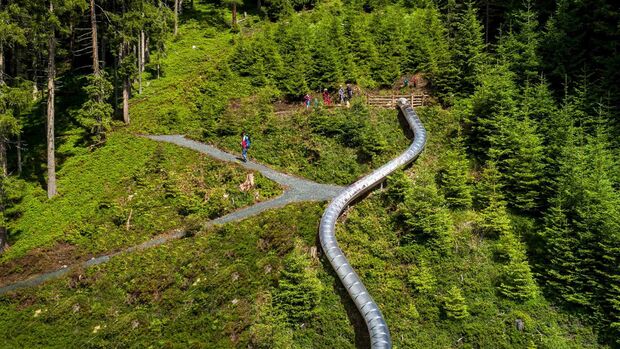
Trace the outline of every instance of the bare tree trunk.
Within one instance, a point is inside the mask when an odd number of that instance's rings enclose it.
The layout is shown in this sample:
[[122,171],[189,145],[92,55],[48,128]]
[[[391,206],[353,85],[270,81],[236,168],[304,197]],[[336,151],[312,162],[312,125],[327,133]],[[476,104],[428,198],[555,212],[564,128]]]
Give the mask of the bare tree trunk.
[[257,0],[257,10],[259,10],[260,12],[262,5],[261,0]]
[[144,64],[150,63],[150,48],[149,50],[150,44],[150,37],[147,35],[145,35],[144,52],[144,58],[143,60]]
[[[93,75],[97,77],[100,76],[99,58],[98,57],[99,52],[98,45],[97,26],[95,8],[95,0],[90,0],[90,18],[91,22],[92,54],[92,58],[93,62],[92,65],[93,71]],[[102,126],[101,128],[102,120],[97,116],[96,134],[100,135],[102,131]],[[97,102],[101,102],[101,100],[98,96]]]
[[95,0],[90,0],[90,17],[91,21],[92,43],[92,50],[93,68],[93,72],[96,76],[100,75],[99,61],[98,54],[97,29],[96,17],[95,8]]
[[[0,255],[4,251],[8,244],[8,236],[7,229],[5,225],[4,218],[2,218],[2,221],[0,221]],[[0,178],[0,217],[5,217],[3,214],[5,210],[5,201],[4,184],[5,176],[1,175]]]
[[488,44],[489,42],[489,0],[486,0],[486,4],[485,27],[485,44]]
[[0,44],[0,85],[2,85],[5,83],[4,80],[5,63],[4,62],[4,48],[2,44]]
[[17,157],[17,167],[18,175],[21,175],[22,171],[22,154],[21,149],[22,145],[21,136],[21,132],[18,132],[17,137],[17,143],[16,147]]
[[[0,254],[4,251],[7,246],[8,237],[7,230],[5,226],[0,226]],[[0,212],[3,212],[4,210],[5,209],[0,207]]]
[[237,22],[237,4],[234,2],[233,1],[232,8],[232,27],[234,28]]
[[125,123],[125,124],[129,125],[130,121],[129,116],[129,102],[128,104],[129,97],[129,93],[130,83],[129,78],[125,78],[123,82],[123,119]]
[[178,32],[178,23],[179,5],[179,0],[175,0],[174,3],[174,36],[177,36]]
[[7,139],[3,136],[4,135],[0,136],[0,175],[4,177],[8,175],[8,171],[7,150]]
[[105,35],[103,35],[103,36],[99,38],[100,45],[100,57],[101,69],[104,70],[105,70],[106,64],[106,46]]
[[[48,41],[48,89],[47,112],[47,151],[48,183],[47,188],[48,198],[51,198],[57,194],[56,184],[55,163],[54,127],[54,116],[55,87],[54,83],[55,77],[55,55],[56,47],[55,32],[52,28]],[[50,1],[50,13],[53,13],[53,5]]]
[[142,92],[142,82],[141,65],[142,67],[141,58],[141,40],[139,40],[138,45],[137,59],[138,69],[138,94],[141,94]]
[[17,77],[21,75],[20,63],[19,65],[21,55],[21,51],[19,47],[14,47],[13,50],[13,62],[12,67],[13,65],[12,71],[12,76]]
[[145,48],[144,49],[145,40],[144,31],[141,31],[138,46],[138,72],[139,88],[138,93],[141,94],[142,92],[142,74],[144,70]]
[[[123,90],[122,94],[123,102],[123,118],[124,122],[128,125],[130,123],[129,114],[129,106],[128,99],[129,101],[130,78],[128,75],[127,77],[123,77]],[[123,55],[128,54],[128,45],[127,43],[123,43],[123,47],[121,51]]]
[[118,115],[118,111],[119,109],[118,105],[119,95],[119,85],[118,87],[119,82],[118,69],[120,65],[123,54],[122,52],[123,48],[122,42],[119,46],[118,56],[114,61],[114,85],[113,83],[114,91],[114,98],[113,102],[114,102],[113,108],[114,106],[115,115]]

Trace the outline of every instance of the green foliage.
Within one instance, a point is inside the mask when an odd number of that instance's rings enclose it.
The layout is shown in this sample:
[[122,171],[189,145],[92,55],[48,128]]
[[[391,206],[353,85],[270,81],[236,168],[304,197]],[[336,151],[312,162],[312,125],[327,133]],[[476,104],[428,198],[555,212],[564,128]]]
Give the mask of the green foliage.
[[477,207],[482,209],[477,225],[479,230],[483,233],[493,237],[499,237],[511,230],[510,221],[506,207],[506,203],[503,194],[501,190],[502,186],[500,182],[501,176],[496,167],[494,162],[489,161],[483,171],[480,179],[476,187],[476,197]]
[[536,296],[537,288],[530,267],[527,261],[511,261],[508,265],[503,266],[502,275],[499,287],[500,292],[507,297],[516,300],[527,300]]
[[489,158],[489,149],[494,148],[501,151],[508,146],[508,138],[505,133],[518,131],[504,128],[511,121],[517,110],[517,88],[514,82],[514,75],[504,66],[496,65],[494,66],[486,67],[484,72],[479,77],[480,83],[476,88],[472,96],[464,103],[460,107],[466,119],[468,135],[469,135],[468,143],[475,156],[480,159],[485,160]]
[[297,252],[288,255],[283,262],[283,270],[279,279],[277,288],[274,292],[274,301],[276,308],[284,314],[291,325],[295,325],[310,319],[315,312],[316,307],[320,302],[320,297],[322,285],[315,272],[310,267],[310,263],[306,254],[301,252],[298,247]]
[[499,259],[505,265],[502,265],[499,283],[499,292],[506,297],[518,301],[525,301],[536,297],[538,293],[538,289],[536,284],[522,244],[515,236],[511,229],[502,232],[496,247],[496,252]]
[[538,133],[537,124],[531,117],[537,110],[530,110],[530,106],[536,104],[533,99],[536,95],[527,94],[520,102],[517,97],[517,89],[514,82],[512,73],[508,71],[506,67],[497,65],[490,69],[494,75],[483,75],[480,85],[468,102],[460,106],[468,119],[470,140],[475,156],[484,161],[493,160],[499,171],[502,175],[501,179],[506,196],[510,205],[525,212],[534,212],[540,204],[541,179],[544,168],[544,157],[542,140]]
[[471,179],[469,173],[469,165],[461,142],[457,141],[454,149],[447,149],[442,156],[442,168],[438,173],[438,183],[449,207],[454,208],[469,208],[472,204],[472,200]]
[[543,257],[545,268],[541,270],[552,293],[565,302],[603,316],[606,320],[601,326],[609,326],[617,319],[618,281],[616,269],[620,256],[618,252],[620,223],[618,209],[620,201],[618,190],[614,187],[611,155],[604,134],[599,133],[594,136],[586,136],[573,130],[560,159],[560,173],[558,177],[556,196],[550,200],[552,205],[545,216],[545,227],[541,236],[546,245]]
[[[8,6],[3,6],[0,9],[0,46],[4,48],[10,48],[18,45],[22,45],[26,43],[26,31],[20,25],[19,20],[24,14],[24,9],[17,4],[9,3]],[[3,70],[0,74],[3,80],[5,72]]]
[[436,280],[433,274],[431,269],[426,262],[422,262],[419,266],[417,265],[413,265],[408,276],[408,281],[416,292],[423,293],[431,293],[435,288]]
[[444,298],[444,303],[443,305],[446,315],[449,319],[460,320],[464,319],[470,316],[465,300],[461,293],[461,289],[453,285],[447,292],[446,296]]
[[[433,95],[443,103],[457,105],[453,110],[418,109],[429,132],[429,144],[410,172],[393,175],[385,195],[372,195],[348,210],[338,236],[349,259],[388,319],[396,347],[407,348],[471,347],[494,348],[598,348],[619,339],[620,307],[618,277],[618,193],[617,139],[616,112],[603,106],[618,100],[616,59],[617,15],[606,0],[584,12],[586,2],[560,2],[543,35],[537,27],[534,8],[488,2],[492,34],[499,18],[509,18],[495,51],[485,53],[479,16],[488,14],[472,5],[460,7],[454,2],[359,0],[325,2],[299,15],[292,10],[313,7],[314,1],[263,1],[262,11],[278,23],[261,22],[253,14],[233,35],[227,26],[228,11],[202,2],[186,2],[178,37],[167,41],[171,10],[153,1],[98,2],[108,19],[98,23],[110,57],[123,41],[133,47],[142,29],[151,41],[151,77],[166,72],[131,101],[132,133],[180,133],[238,152],[239,130],[246,127],[254,139],[251,157],[291,173],[332,183],[347,184],[394,156],[407,145],[393,112],[367,109],[356,101],[350,110],[304,112],[277,99],[293,102],[310,90],[351,82],[362,88],[391,87],[403,74],[422,73]],[[38,288],[0,297],[0,327],[6,330],[6,346],[53,347],[198,347],[353,348],[359,337],[348,318],[338,281],[327,264],[310,261],[305,249],[314,244],[322,205],[293,205],[155,249],[114,258],[111,263]],[[236,188],[246,172],[209,163],[193,153],[112,132],[107,145],[90,153],[79,142],[81,132],[63,129],[58,135],[60,196],[48,203],[36,182],[12,181],[8,203],[12,245],[7,259],[62,241],[76,244],[84,255],[138,243],[163,230],[196,224],[253,202],[255,193],[240,193]],[[58,30],[60,80],[74,73],[66,48],[82,22],[86,1],[58,1],[58,11],[48,19],[47,7],[31,1],[15,0],[0,13],[0,36],[7,58],[18,61],[23,76],[41,70],[49,27]],[[29,166],[35,168],[42,149],[30,128],[40,130],[41,117],[7,107],[9,132],[26,125]],[[566,75],[570,86],[583,74],[583,86],[558,109],[554,100]],[[468,209],[468,164],[486,169],[475,189],[475,211]],[[573,312],[566,313],[540,296],[529,266],[533,261],[547,292]],[[465,158],[462,147],[446,147],[462,125],[473,159]],[[260,199],[277,195],[281,190],[264,178],[256,176]],[[122,61],[118,77],[136,77],[134,54]],[[75,120],[60,110],[58,120],[72,128]],[[465,321],[442,321],[442,308],[452,320],[470,314]],[[293,301],[301,300],[301,312],[283,312],[283,308],[300,305]],[[602,335],[600,339],[582,319],[590,319]],[[306,285],[318,301],[313,303],[300,285]],[[541,69],[553,87],[537,80]],[[525,330],[514,329],[516,318],[524,321]],[[538,3],[542,19],[552,15]],[[32,45],[24,46],[25,37],[33,37]],[[450,290],[445,299],[437,290]],[[508,17],[501,11],[518,10]]]
[[534,81],[537,77],[540,66],[540,59],[537,53],[540,46],[540,35],[538,32],[538,27],[537,14],[533,7],[532,0],[525,1],[525,8],[517,11],[511,16],[510,25],[507,34],[503,34],[499,39],[499,44],[497,49],[499,57],[504,63],[509,65],[511,70],[521,79]]
[[2,138],[2,142],[6,142],[9,138],[18,134],[21,130],[22,126],[20,120],[19,120],[23,113],[29,111],[32,107],[33,102],[32,89],[32,83],[27,81],[22,81],[12,88],[5,84],[0,84],[0,138]]
[[[274,84],[290,99],[298,99],[306,93],[308,88],[315,91],[335,87],[344,81],[355,82],[364,87],[392,87],[403,73],[422,71],[433,81],[432,88],[445,91],[453,72],[445,30],[441,22],[439,12],[432,6],[405,11],[400,7],[386,6],[379,11],[368,14],[362,14],[349,10],[340,2],[320,4],[311,15],[291,14],[287,20],[274,24],[263,24],[263,32],[252,35],[249,41],[245,39],[239,40],[237,52],[229,61],[233,69],[243,74],[252,73],[253,81],[272,80],[268,75],[279,75]],[[268,12],[280,7],[277,13],[287,13],[287,2],[278,2],[266,7]],[[261,47],[277,47],[278,54],[260,55]],[[272,31],[271,27],[276,27],[276,36],[265,35]],[[269,70],[268,66],[281,67]],[[251,57],[261,57],[255,60]]]
[[405,55],[405,50],[404,40],[405,34],[402,30],[406,27],[404,23],[402,14],[393,7],[388,7],[385,12],[380,16],[373,16],[370,26],[377,49],[378,55],[377,65],[372,70],[372,76],[379,86],[386,87],[393,86],[395,81],[401,76],[400,62]]
[[254,203],[256,194],[260,200],[278,195],[280,191],[277,185],[255,174],[256,189],[249,192],[241,192],[237,186],[245,181],[246,172],[236,167],[219,164],[187,149],[180,149],[172,145],[159,145],[153,141],[112,133],[105,146],[93,152],[75,156],[66,161],[59,173],[59,198],[48,201],[44,191],[37,185],[27,183],[22,190],[24,198],[14,209],[23,212],[9,224],[11,249],[1,256],[3,261],[22,256],[34,248],[43,247],[49,248],[60,242],[66,242],[77,245],[82,252],[98,253],[144,241],[152,236],[182,226],[185,218],[192,215],[208,219]]
[[260,295],[260,301],[256,303],[257,318],[250,328],[250,341],[253,348],[264,349],[272,349],[270,348],[281,349],[289,348],[294,345],[293,332],[286,324],[286,316],[273,308],[272,297],[270,293],[264,295]]
[[111,128],[113,112],[113,107],[107,101],[110,97],[112,93],[113,87],[104,74],[98,75],[88,75],[87,80],[88,84],[83,87],[88,99],[77,113],[76,118],[81,125],[89,135],[96,138],[100,142],[105,140],[105,135]]
[[483,27],[477,16],[477,10],[473,3],[469,2],[464,11],[460,13],[454,25],[456,27],[452,45],[454,56],[454,63],[458,72],[458,85],[453,89],[457,94],[465,96],[472,92],[483,70],[483,62],[485,61],[483,35]]
[[426,175],[420,175],[409,188],[405,195],[404,201],[398,205],[398,219],[401,223],[402,229],[402,240],[405,244],[417,241],[427,241],[429,240],[441,250],[448,250],[451,244],[453,232],[453,227],[451,218],[447,209],[443,198],[438,191],[433,178]]
[[[316,27],[312,32],[310,44],[312,48],[310,57],[309,66],[307,66],[307,75],[308,87],[315,91],[321,91],[325,88],[335,86],[335,84],[343,81],[343,64],[342,55],[347,55],[346,51],[339,50],[338,43],[341,40],[342,24],[339,17],[331,16],[326,19],[318,23]],[[339,41],[332,40],[334,37]]]
[[403,171],[396,171],[388,177],[387,182],[388,186],[385,195],[389,203],[394,206],[399,203],[403,201],[410,191],[412,184],[410,180]]
[[[519,131],[507,142],[510,146],[506,149],[502,151],[503,155],[498,155],[498,165],[504,174],[505,189],[507,193],[508,202],[514,207],[526,212],[535,212],[540,203],[541,179],[543,175],[543,147],[540,138],[537,133],[535,123],[527,117],[516,123],[511,129]],[[503,127],[511,127],[511,125],[507,125]],[[491,153],[495,152],[492,148]]]
[[501,201],[494,197],[490,197],[488,206],[484,208],[481,212],[479,220],[477,224],[479,231],[490,237],[498,237],[502,234],[510,230],[510,220],[507,213],[505,201]]

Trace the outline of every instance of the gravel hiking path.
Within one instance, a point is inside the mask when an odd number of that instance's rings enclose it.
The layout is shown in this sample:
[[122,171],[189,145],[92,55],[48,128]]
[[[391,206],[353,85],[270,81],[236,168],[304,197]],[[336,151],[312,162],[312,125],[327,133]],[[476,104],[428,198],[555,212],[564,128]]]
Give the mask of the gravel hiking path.
[[[330,200],[343,190],[341,186],[321,184],[276,171],[264,165],[252,161],[242,162],[236,156],[209,145],[188,139],[181,135],[159,135],[157,136],[144,136],[152,140],[171,143],[198,151],[218,160],[235,163],[249,170],[257,171],[284,187],[284,193],[276,198],[247,207],[207,222],[206,225],[218,225],[240,220],[257,215],[267,210],[283,207],[291,203],[312,201],[316,202]],[[186,232],[178,230],[168,234],[156,237],[139,245],[130,247],[115,253],[100,256],[78,264],[64,267],[54,271],[33,276],[27,279],[0,287],[0,295],[22,288],[37,286],[48,280],[64,276],[77,267],[85,268],[104,263],[118,255],[146,249],[160,245],[172,240],[179,239],[186,236]]]

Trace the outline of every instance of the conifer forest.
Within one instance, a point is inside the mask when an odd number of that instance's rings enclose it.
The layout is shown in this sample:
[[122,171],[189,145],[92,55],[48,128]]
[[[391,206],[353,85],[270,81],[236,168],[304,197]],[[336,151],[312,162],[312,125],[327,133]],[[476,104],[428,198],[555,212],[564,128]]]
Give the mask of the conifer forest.
[[620,4],[607,0],[0,0],[0,348],[338,348],[443,349],[447,348],[620,349]]

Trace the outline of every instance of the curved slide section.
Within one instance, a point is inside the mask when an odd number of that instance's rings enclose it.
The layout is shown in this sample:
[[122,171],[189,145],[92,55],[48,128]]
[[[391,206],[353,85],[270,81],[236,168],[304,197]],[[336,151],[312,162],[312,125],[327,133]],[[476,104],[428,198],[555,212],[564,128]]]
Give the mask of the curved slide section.
[[410,147],[403,153],[386,164],[348,187],[333,199],[325,211],[320,222],[319,233],[322,249],[363,317],[366,323],[369,332],[372,349],[392,348],[392,343],[388,327],[378,306],[370,295],[357,274],[353,270],[343,252],[338,245],[335,235],[335,225],[338,218],[352,201],[369,191],[382,181],[395,170],[412,161],[420,154],[426,143],[426,131],[417,115],[406,99],[402,98],[398,101],[398,105],[406,120],[414,133],[414,140]]

